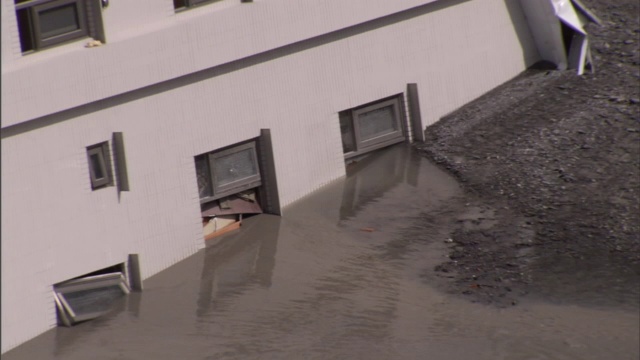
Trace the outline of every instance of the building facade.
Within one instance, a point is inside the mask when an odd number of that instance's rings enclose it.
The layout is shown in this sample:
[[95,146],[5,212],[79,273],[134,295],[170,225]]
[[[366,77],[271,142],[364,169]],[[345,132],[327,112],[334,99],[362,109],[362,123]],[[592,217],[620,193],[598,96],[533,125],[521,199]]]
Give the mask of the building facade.
[[[2,0],[2,235],[2,353],[58,325],[54,285],[103,269],[127,264],[131,254],[138,254],[140,278],[147,278],[204,248],[202,207],[231,194],[255,188],[265,211],[286,215],[287,205],[345,174],[345,160],[399,141],[420,139],[425,127],[452,111],[515,76],[541,58],[521,6],[518,0],[254,0],[197,1],[193,0]],[[225,169],[225,180],[217,169]]]

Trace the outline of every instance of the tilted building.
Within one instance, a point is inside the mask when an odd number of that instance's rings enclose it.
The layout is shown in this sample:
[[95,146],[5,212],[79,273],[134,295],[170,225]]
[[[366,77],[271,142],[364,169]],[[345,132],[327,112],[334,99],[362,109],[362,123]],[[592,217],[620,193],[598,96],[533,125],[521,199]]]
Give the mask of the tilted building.
[[[203,213],[239,192],[253,196],[263,211],[286,215],[287,205],[345,174],[345,161],[397,142],[420,140],[427,125],[518,74],[541,58],[544,36],[531,31],[531,21],[548,21],[548,10],[528,19],[519,0],[219,0],[2,0],[2,14],[2,195],[2,353],[59,324],[58,309],[74,308],[59,286],[87,274],[122,272],[128,278],[145,279],[204,248]],[[121,286],[113,278],[110,286]]]

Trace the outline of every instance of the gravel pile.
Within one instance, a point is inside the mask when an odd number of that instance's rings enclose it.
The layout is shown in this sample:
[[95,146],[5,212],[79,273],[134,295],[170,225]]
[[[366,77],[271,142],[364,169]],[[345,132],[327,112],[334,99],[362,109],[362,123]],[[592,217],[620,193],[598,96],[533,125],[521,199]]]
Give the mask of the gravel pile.
[[591,23],[588,28],[596,69],[578,77],[574,70],[560,71],[544,69],[544,64],[528,71],[446,117],[426,130],[427,142],[416,146],[420,151],[451,172],[463,183],[469,195],[468,213],[460,218],[449,242],[450,260],[436,267],[436,273],[447,279],[447,288],[477,301],[505,306],[515,305],[523,295],[535,296],[554,301],[609,306],[637,306],[640,286],[640,41],[639,1],[634,0],[584,1],[603,21],[603,27]]

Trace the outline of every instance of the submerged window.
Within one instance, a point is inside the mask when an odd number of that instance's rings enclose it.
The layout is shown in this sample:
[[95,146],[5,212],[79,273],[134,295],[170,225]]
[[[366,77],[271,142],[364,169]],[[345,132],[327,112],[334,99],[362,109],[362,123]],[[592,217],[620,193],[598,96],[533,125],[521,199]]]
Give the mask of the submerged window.
[[373,150],[403,141],[405,137],[402,125],[401,98],[399,96],[393,98],[380,101],[352,109],[340,112],[339,115],[343,149],[346,158],[348,158],[366,153]]
[[199,193],[201,203],[219,199],[246,190],[257,187],[261,185],[261,178],[256,149],[256,145],[255,140],[244,144],[234,146],[220,151],[216,151],[200,155],[195,157],[195,162]]
[[122,297],[131,291],[122,272],[118,272],[113,273],[89,276],[67,281],[54,286],[54,296],[61,324],[71,326],[79,322],[89,320],[102,315],[109,311],[114,301]]
[[38,50],[72,40],[93,35],[97,37],[97,27],[101,25],[101,21],[90,21],[89,13],[93,9],[97,9],[98,13],[95,17],[99,17],[99,7],[87,0],[14,0],[22,53]]
[[113,178],[111,170],[111,164],[108,141],[94,145],[87,148],[87,152],[91,185],[93,190],[112,185],[113,183]]

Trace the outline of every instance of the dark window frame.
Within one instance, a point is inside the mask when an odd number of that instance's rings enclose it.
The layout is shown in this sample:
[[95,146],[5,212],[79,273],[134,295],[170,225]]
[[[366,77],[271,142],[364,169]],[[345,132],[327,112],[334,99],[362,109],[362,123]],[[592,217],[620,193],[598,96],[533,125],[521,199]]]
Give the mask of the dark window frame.
[[[113,185],[113,175],[111,167],[111,161],[108,141],[87,147],[87,155],[92,191]],[[95,170],[95,165],[99,168],[103,175],[102,177],[98,177]],[[98,165],[94,163],[93,156],[97,156]]]
[[[213,201],[244,191],[262,186],[262,179],[260,161],[257,149],[257,140],[250,140],[250,141],[237,144],[218,150],[199,155],[194,158],[196,164],[199,159],[205,159],[208,175],[208,183],[210,194],[209,196],[200,197],[201,204]],[[226,156],[246,150],[251,150],[251,154],[253,159],[253,164],[256,170],[254,175],[248,176],[230,183],[222,185],[216,185],[217,178],[215,171],[215,162],[219,159]]]
[[54,298],[61,322],[66,326],[71,326],[79,322],[89,320],[103,315],[107,310],[94,311],[92,312],[78,313],[71,303],[65,296],[68,294],[85,291],[98,290],[110,287],[118,287],[125,296],[131,292],[124,273],[120,272],[115,273],[88,276],[63,282],[54,286]]
[[[100,40],[104,43],[105,39],[102,27],[101,7],[97,0],[15,0],[15,8],[21,47],[23,54],[34,52],[79,39],[90,37]],[[44,12],[56,9],[60,9],[71,5],[75,11],[77,28],[58,34],[45,37],[46,34],[41,34],[42,26],[41,16]]]
[[[390,145],[405,141],[407,137],[407,133],[404,108],[404,102],[401,94],[392,97],[386,98],[347,110],[343,111],[339,113],[341,131],[343,138],[343,151],[345,159],[352,158]],[[360,129],[360,117],[365,113],[391,106],[395,130],[369,139],[363,139]],[[353,143],[353,149],[348,151],[344,143],[344,136],[349,136]],[[349,125],[351,134],[346,134],[342,133],[342,126]]]
[[128,176],[123,133],[121,132],[114,132],[112,135],[113,150],[115,165],[115,177],[117,181],[118,192],[126,191],[130,191]]
[[200,7],[198,6],[224,1],[222,0],[173,0],[174,6],[175,11],[180,11],[196,7]]

